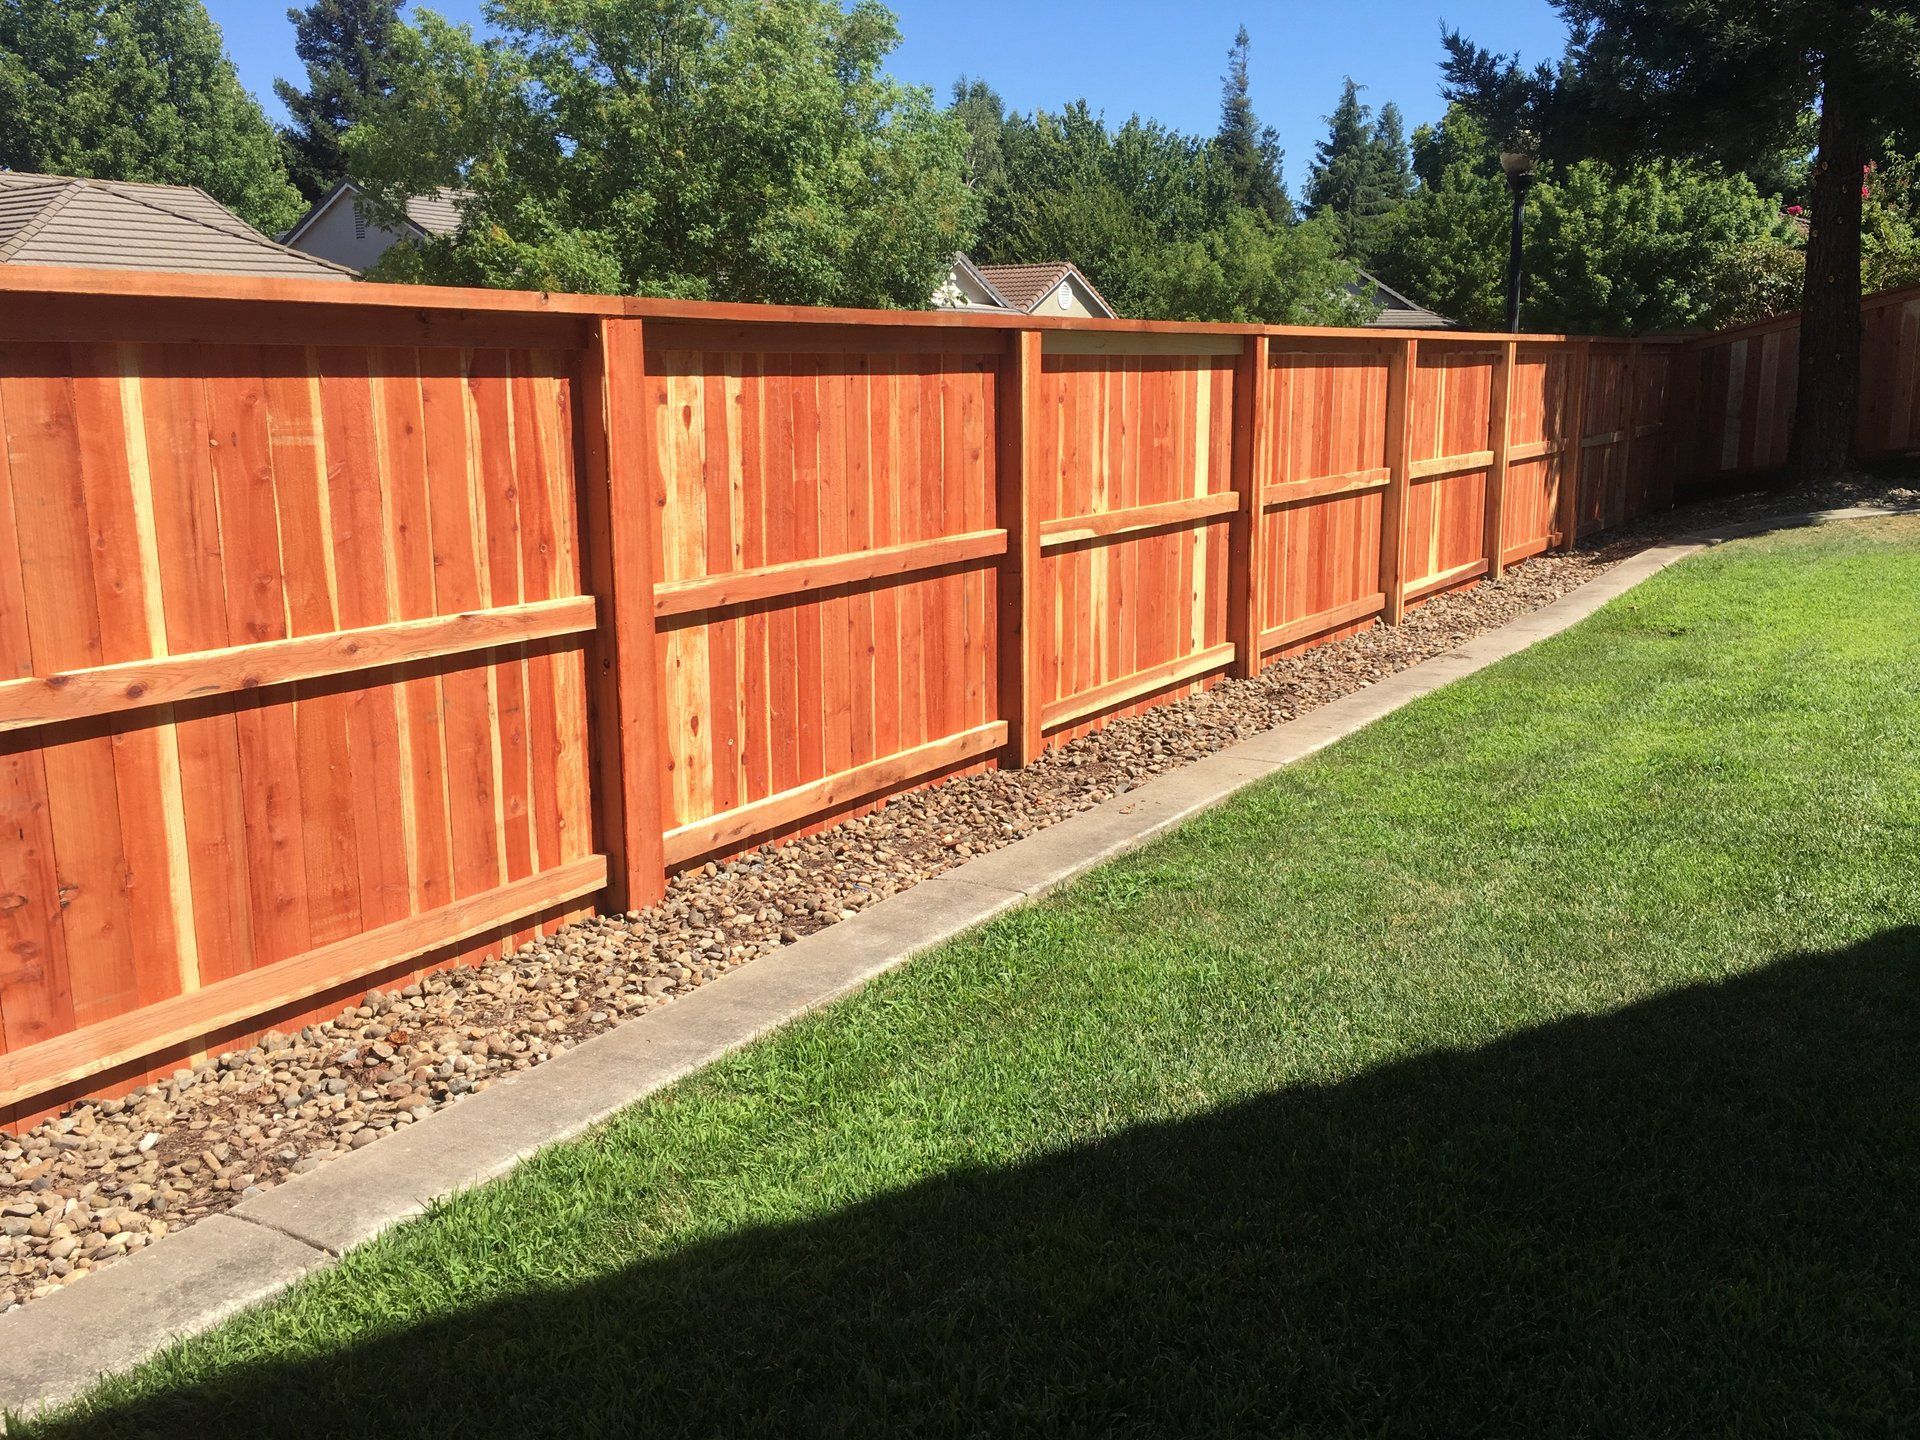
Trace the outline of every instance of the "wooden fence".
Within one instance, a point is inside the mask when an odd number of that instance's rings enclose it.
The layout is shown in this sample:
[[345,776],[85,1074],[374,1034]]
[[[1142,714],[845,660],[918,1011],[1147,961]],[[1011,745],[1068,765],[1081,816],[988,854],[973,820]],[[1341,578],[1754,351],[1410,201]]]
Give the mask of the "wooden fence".
[[[1689,363],[1697,368],[1699,422],[1683,464],[1687,479],[1702,483],[1749,477],[1780,469],[1786,462],[1796,399],[1799,317],[1793,314],[1695,339],[1686,348]],[[1920,285],[1870,295],[1863,300],[1862,371],[1854,453],[1862,460],[1882,460],[1920,452]]]
[[1062,739],[1364,625],[1670,500],[1677,409],[1697,392],[1678,343],[808,310],[482,292],[18,270],[0,277],[0,1124],[25,1122],[74,1095],[123,1088],[253,1032],[329,1013],[355,989],[498,950],[597,908],[645,905],[672,870],[828,824],[903,788],[983,765],[1026,763]]

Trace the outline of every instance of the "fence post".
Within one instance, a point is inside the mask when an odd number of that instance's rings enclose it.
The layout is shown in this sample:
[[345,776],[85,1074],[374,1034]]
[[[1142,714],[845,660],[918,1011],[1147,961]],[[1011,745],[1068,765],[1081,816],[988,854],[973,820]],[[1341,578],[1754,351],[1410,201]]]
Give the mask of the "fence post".
[[1020,768],[1041,756],[1043,745],[1037,646],[1032,624],[1040,567],[1040,537],[1036,509],[1040,487],[1034,473],[1040,460],[1033,436],[1042,364],[1042,335],[1037,330],[1010,331],[1008,350],[1000,365],[996,390],[998,433],[996,487],[997,525],[1007,531],[1007,547],[997,574],[997,642],[999,706],[1009,728],[1004,764]]
[[1504,572],[1504,522],[1510,434],[1511,388],[1517,357],[1517,342],[1509,341],[1503,345],[1493,378],[1489,418],[1489,445],[1493,458],[1488,474],[1485,501],[1485,546],[1489,580],[1498,580]]
[[1264,514],[1261,491],[1266,468],[1262,462],[1268,424],[1269,339],[1264,333],[1247,336],[1235,371],[1231,477],[1239,502],[1230,522],[1227,591],[1228,616],[1227,639],[1236,647],[1231,674],[1237,678],[1251,678],[1261,672],[1261,649],[1263,558],[1262,534]]
[[1591,341],[1580,340],[1569,365],[1572,371],[1568,404],[1570,410],[1566,428],[1566,459],[1563,465],[1557,502],[1557,549],[1572,550],[1578,537],[1579,491],[1584,452],[1586,403],[1589,384]]
[[[1622,450],[1620,462],[1622,505],[1621,524],[1645,514],[1648,507],[1643,503],[1639,509],[1628,511],[1629,502],[1643,495],[1643,488],[1634,470],[1635,455],[1638,448],[1636,433],[1639,423],[1641,341],[1635,340],[1628,347],[1622,380]],[[1610,524],[1603,516],[1603,527]]]
[[1386,462],[1390,480],[1382,495],[1380,585],[1385,597],[1383,617],[1388,624],[1400,624],[1405,614],[1405,587],[1403,556],[1406,502],[1409,483],[1409,455],[1411,447],[1411,389],[1418,356],[1418,340],[1399,341],[1390,353],[1386,410]]
[[585,357],[578,405],[582,445],[582,539],[587,579],[598,605],[598,630],[589,656],[598,842],[609,856],[609,908],[618,911],[655,903],[665,893],[664,818],[661,782],[662,694],[656,666],[653,588],[656,520],[653,478],[657,469],[651,397],[646,393],[642,320],[606,317],[595,320]]
[[1695,340],[1673,346],[1669,353],[1669,377],[1664,418],[1666,432],[1665,457],[1658,497],[1661,508],[1672,508],[1678,485],[1693,478],[1699,466],[1700,440],[1705,422],[1703,377],[1705,349]]

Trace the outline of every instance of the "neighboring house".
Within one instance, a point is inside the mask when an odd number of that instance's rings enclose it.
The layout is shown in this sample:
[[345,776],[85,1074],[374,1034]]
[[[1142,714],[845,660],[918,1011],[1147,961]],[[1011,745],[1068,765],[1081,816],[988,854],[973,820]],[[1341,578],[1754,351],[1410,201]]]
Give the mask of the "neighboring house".
[[292,250],[259,233],[198,188],[0,171],[0,263],[10,264],[340,280],[354,280],[354,271]]
[[1457,323],[1421,306],[1389,287],[1365,271],[1360,271],[1358,282],[1348,287],[1349,293],[1358,298],[1383,307],[1378,315],[1364,323],[1364,328],[1421,329],[1457,329]]
[[368,269],[397,242],[454,234],[461,222],[460,203],[469,197],[469,191],[441,190],[407,200],[405,219],[398,230],[377,223],[368,212],[360,188],[351,180],[340,182],[318,200],[302,218],[281,237],[283,243],[302,252],[363,271]]
[[948,277],[931,297],[934,308],[1018,311],[1024,313],[1115,319],[1116,312],[1077,268],[1067,261],[1017,265],[976,265],[966,254],[955,255]]

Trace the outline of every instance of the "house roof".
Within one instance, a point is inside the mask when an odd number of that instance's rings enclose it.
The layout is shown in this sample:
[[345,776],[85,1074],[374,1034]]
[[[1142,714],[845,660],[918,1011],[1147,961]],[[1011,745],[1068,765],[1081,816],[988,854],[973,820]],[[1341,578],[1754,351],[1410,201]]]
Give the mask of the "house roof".
[[1349,293],[1382,306],[1380,313],[1365,323],[1366,328],[1422,329],[1444,329],[1457,328],[1457,323],[1419,305],[1364,271],[1359,271],[1359,282],[1349,287]]
[[[424,237],[450,235],[458,230],[462,218],[460,204],[471,196],[472,192],[460,189],[440,188],[423,195],[409,197],[404,207],[407,225]],[[283,243],[291,245],[343,196],[360,196],[364,191],[351,180],[342,180],[318,199],[296,223],[280,237]]]
[[196,187],[100,180],[0,171],[0,263],[166,271],[213,275],[258,275],[351,280],[352,270],[293,251],[259,233]]
[[969,256],[962,252],[954,255],[950,273],[963,273],[977,283],[989,296],[994,305],[977,308],[999,308],[1012,309],[1016,308],[1006,295],[997,288],[984,272],[983,268],[971,260]]
[[406,214],[410,222],[426,233],[432,235],[450,235],[458,230],[462,219],[460,202],[471,197],[470,191],[441,188],[425,195],[410,197],[406,203]]
[[1109,316],[1114,314],[1113,308],[1086,277],[1072,263],[1056,261],[1030,264],[983,265],[974,267],[978,274],[1014,309],[1028,312],[1064,279],[1071,275]]

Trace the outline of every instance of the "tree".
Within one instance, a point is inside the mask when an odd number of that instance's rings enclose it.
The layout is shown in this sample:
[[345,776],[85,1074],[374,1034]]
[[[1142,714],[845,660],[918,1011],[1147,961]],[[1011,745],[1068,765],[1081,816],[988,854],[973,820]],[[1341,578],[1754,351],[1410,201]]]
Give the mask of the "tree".
[[[1760,317],[1778,307],[1778,276],[1795,271],[1800,253],[1790,227],[1745,176],[1681,161],[1649,161],[1623,168],[1588,159],[1542,167],[1532,193],[1524,259],[1528,281],[1525,313],[1533,328],[1622,335],[1717,325]],[[1421,127],[1414,140],[1414,165],[1422,186],[1383,226],[1377,267],[1382,278],[1453,318],[1492,329],[1502,318],[1507,242],[1507,193],[1493,142],[1482,125],[1456,106],[1437,127]]]
[[1275,222],[1290,222],[1295,215],[1282,178],[1283,154],[1274,128],[1259,125],[1250,101],[1248,59],[1251,39],[1244,25],[1239,28],[1229,55],[1229,67],[1222,83],[1222,114],[1215,144],[1226,165],[1235,203],[1262,213]]
[[1115,129],[1079,100],[1059,112],[1009,116],[1001,133],[1008,180],[1004,191],[990,198],[976,256],[991,263],[1067,258],[1081,268],[1121,314],[1139,317],[1322,323],[1359,316],[1363,309],[1347,295],[1356,272],[1339,257],[1330,226],[1300,227],[1274,221],[1266,211],[1238,203],[1231,168],[1217,137],[1198,138],[1134,117]]
[[1138,314],[1165,319],[1359,326],[1379,310],[1354,294],[1355,271],[1342,257],[1339,229],[1323,216],[1285,227],[1272,225],[1258,211],[1238,206],[1223,226],[1188,241],[1160,247],[1143,256],[1134,289]]
[[1411,165],[1420,182],[1413,196],[1382,223],[1370,267],[1388,283],[1444,315],[1475,328],[1498,328],[1501,322],[1507,242],[1508,203],[1505,184],[1482,127],[1456,106],[1436,125],[1423,125],[1414,132]]
[[871,0],[844,7],[832,0],[490,0],[483,14],[500,35],[486,41],[427,12],[394,32],[390,95],[374,100],[346,140],[349,158],[377,213],[396,215],[408,195],[455,184],[473,192],[458,234],[405,248],[381,269],[398,277],[808,304],[924,305],[954,253],[972,242],[981,201],[966,181],[966,129],[923,90],[896,83],[880,67],[899,39],[892,15]]
[[1920,283],[1920,158],[1895,154],[1875,165],[1869,176],[1863,214],[1863,290],[1870,292]]
[[281,131],[291,179],[309,201],[317,199],[348,175],[342,137],[366,111],[370,102],[390,92],[386,58],[403,0],[314,0],[303,9],[286,12],[296,31],[295,50],[306,69],[307,85],[304,91],[286,80],[275,80],[274,89],[293,122]]
[[1388,101],[1379,111],[1374,134],[1374,149],[1379,158],[1381,187],[1393,205],[1403,201],[1411,192],[1413,184],[1409,148],[1401,112],[1396,104]]
[[254,99],[245,91],[201,0],[0,0],[0,167],[95,178],[198,186],[264,232],[277,233],[301,213],[300,195],[289,183],[273,128]]
[[1497,128],[1527,114],[1540,134],[1607,154],[1706,156],[1740,167],[1789,147],[1804,112],[1818,110],[1816,160],[1808,191],[1812,222],[1806,253],[1795,421],[1788,468],[1789,481],[1811,483],[1846,469],[1851,460],[1860,371],[1863,175],[1878,136],[1890,136],[1905,149],[1915,149],[1915,97],[1920,91],[1920,12],[1899,0],[1689,0],[1553,0],[1574,33],[1568,55],[1558,70],[1521,71],[1516,60],[1491,54],[1454,34],[1447,36],[1449,96],[1471,103]]
[[963,76],[954,83],[949,113],[964,127],[966,138],[964,161],[969,183],[984,193],[997,193],[1006,187],[1007,173],[1002,140],[1006,123],[1005,105],[1000,95],[984,81]]
[[1412,185],[1400,111],[1390,103],[1382,108],[1377,123],[1370,108],[1359,101],[1360,87],[1349,77],[1333,113],[1327,117],[1329,136],[1316,146],[1316,159],[1310,171],[1307,198],[1310,210],[1328,212],[1337,222],[1346,252],[1365,263],[1372,258],[1382,222],[1407,197]]

